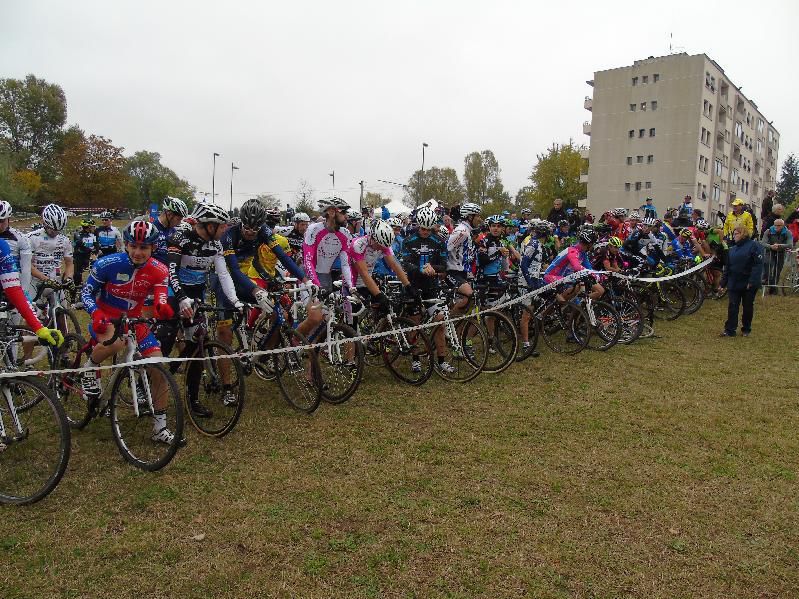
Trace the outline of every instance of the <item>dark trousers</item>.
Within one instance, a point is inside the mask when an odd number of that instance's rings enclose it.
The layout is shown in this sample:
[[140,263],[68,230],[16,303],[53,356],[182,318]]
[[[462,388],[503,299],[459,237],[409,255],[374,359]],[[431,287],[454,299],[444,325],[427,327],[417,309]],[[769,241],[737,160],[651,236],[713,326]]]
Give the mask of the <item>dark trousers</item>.
[[[764,264],[764,278],[767,285],[776,286],[779,282],[779,278],[785,262],[785,252],[774,252],[770,250],[766,250],[766,260]],[[773,294],[777,293],[776,287],[771,287],[767,290],[769,294]]]
[[728,317],[724,327],[726,332],[731,334],[735,334],[738,322],[739,306],[743,303],[742,325],[741,330],[746,333],[751,332],[751,326],[754,310],[754,301],[758,288],[755,287],[750,289],[729,289],[728,294],[729,303],[728,306]]
[[76,286],[81,287],[83,279],[83,272],[89,267],[91,259],[91,255],[83,255],[75,254],[73,259],[74,269],[74,274],[73,276]]

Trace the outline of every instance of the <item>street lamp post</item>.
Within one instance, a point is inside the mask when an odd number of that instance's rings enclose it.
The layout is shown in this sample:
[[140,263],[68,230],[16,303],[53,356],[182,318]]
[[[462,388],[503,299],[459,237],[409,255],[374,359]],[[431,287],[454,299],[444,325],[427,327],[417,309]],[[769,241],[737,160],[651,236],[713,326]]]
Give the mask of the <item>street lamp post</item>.
[[216,158],[220,156],[220,154],[215,152],[213,154],[213,158],[212,181],[212,204],[215,204],[215,166]]
[[232,212],[233,208],[233,174],[235,170],[239,170],[239,167],[235,166],[234,163],[231,163],[231,171],[230,194],[230,204],[229,211]]
[[422,164],[420,172],[419,181],[419,193],[416,204],[418,206],[422,202],[423,198],[423,180],[424,168],[425,154],[425,150],[428,146],[429,143],[423,142],[422,147]]

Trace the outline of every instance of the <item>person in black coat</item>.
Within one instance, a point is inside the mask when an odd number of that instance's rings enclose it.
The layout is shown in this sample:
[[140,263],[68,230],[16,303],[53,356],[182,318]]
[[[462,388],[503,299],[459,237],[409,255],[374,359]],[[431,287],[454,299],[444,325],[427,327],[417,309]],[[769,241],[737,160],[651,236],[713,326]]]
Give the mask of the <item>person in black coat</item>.
[[561,220],[568,220],[568,216],[566,210],[563,206],[563,202],[561,198],[556,198],[553,203],[553,207],[550,211],[548,215],[546,220],[553,223],[557,225]]
[[735,244],[730,246],[720,285],[722,290],[728,288],[728,316],[721,336],[735,336],[738,323],[739,306],[743,303],[743,311],[741,323],[742,336],[749,336],[754,312],[754,298],[761,283],[763,268],[763,250],[761,245],[756,241],[750,238],[747,227],[740,225],[733,230],[733,237]]

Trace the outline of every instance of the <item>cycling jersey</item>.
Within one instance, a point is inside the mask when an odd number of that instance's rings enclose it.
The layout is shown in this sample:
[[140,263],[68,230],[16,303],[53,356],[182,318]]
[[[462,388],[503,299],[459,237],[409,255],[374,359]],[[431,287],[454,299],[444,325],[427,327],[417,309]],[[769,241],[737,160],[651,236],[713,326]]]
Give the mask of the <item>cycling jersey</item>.
[[12,227],[8,227],[4,232],[0,233],[0,239],[5,240],[15,261],[15,265],[20,274],[20,284],[23,290],[28,289],[30,283],[31,275],[32,252],[30,240],[27,235]]
[[172,227],[164,225],[160,222],[160,218],[156,218],[152,222],[158,232],[158,237],[153,250],[152,257],[166,265],[168,250],[167,252],[168,239],[175,233],[175,227]]
[[32,307],[25,294],[20,284],[20,274],[17,268],[17,262],[14,256],[11,248],[5,239],[0,238],[0,284],[5,296],[9,301],[19,312],[27,324],[34,332],[43,327],[35,314]]
[[97,237],[94,232],[79,230],[73,234],[73,250],[75,258],[83,257],[87,257],[91,254],[99,251],[99,243]]
[[107,226],[101,226],[96,228],[96,233],[99,245],[100,251],[104,256],[119,251],[117,248],[117,240],[122,241],[122,236],[118,228],[112,225]]
[[525,286],[535,289],[540,286],[541,280],[541,270],[543,265],[544,253],[544,248],[541,240],[533,236],[529,236],[523,241],[521,249],[520,283],[526,284]]
[[482,275],[490,277],[498,276],[503,269],[504,257],[501,251],[503,247],[502,240],[489,234],[479,242],[476,252],[478,271]]
[[472,226],[466,221],[461,221],[452,232],[447,239],[447,270],[460,272],[471,271],[472,253],[473,244],[471,238]]
[[595,270],[609,270],[609,268],[615,268],[622,269],[624,265],[623,259],[621,255],[618,251],[614,252],[606,245],[598,250],[591,261],[592,265]]
[[560,253],[552,262],[546,270],[544,274],[545,281],[549,283],[562,278],[573,273],[586,269],[591,269],[591,265],[587,253],[582,250],[579,244],[575,244]]
[[98,308],[111,317],[118,317],[123,311],[134,317],[140,315],[145,298],[152,293],[155,298],[156,305],[166,303],[169,271],[166,266],[152,257],[142,266],[135,266],[125,251],[101,257],[93,265],[89,276],[81,292],[81,299],[87,312],[91,315]]
[[168,241],[168,263],[170,284],[178,301],[188,298],[199,299],[203,298],[206,285],[206,275],[213,266],[219,279],[224,294],[233,305],[238,302],[234,284],[224,258],[222,244],[216,240],[204,240],[194,230],[181,228],[175,231]]
[[50,237],[43,228],[29,234],[30,243],[32,254],[32,265],[49,279],[60,279],[62,261],[66,258],[73,258],[73,249],[68,237],[58,232],[55,237]]
[[296,228],[292,228],[292,230],[285,236],[288,241],[290,247],[291,257],[298,263],[302,263],[302,245],[303,247],[304,234],[299,233]]
[[[371,276],[373,270],[376,263],[381,259],[387,256],[394,256],[394,251],[389,247],[376,248],[369,244],[369,235],[363,235],[350,241],[348,245],[348,255],[353,264],[360,261],[366,262],[367,273]],[[365,283],[356,269],[351,268],[353,281],[356,287],[364,287]]]
[[258,252],[248,268],[247,274],[250,279],[274,279],[278,276],[277,265],[278,261],[295,277],[300,280],[305,279],[305,273],[286,253],[290,248],[288,239],[281,235],[273,234],[269,242],[261,244],[258,248]]
[[417,230],[409,233],[403,242],[400,254],[401,263],[411,282],[414,286],[424,291],[436,285],[439,278],[432,276],[422,274],[424,267],[429,263],[438,274],[445,272],[447,259],[445,240],[439,235],[432,233],[427,237],[422,237]]
[[319,275],[326,275],[322,277],[329,280],[331,268],[337,258],[341,258],[342,281],[349,282],[352,278],[346,252],[349,242],[350,236],[348,231],[344,229],[333,231],[328,230],[324,222],[318,222],[310,225],[306,231],[303,246],[303,255],[305,271],[315,285],[320,285]]

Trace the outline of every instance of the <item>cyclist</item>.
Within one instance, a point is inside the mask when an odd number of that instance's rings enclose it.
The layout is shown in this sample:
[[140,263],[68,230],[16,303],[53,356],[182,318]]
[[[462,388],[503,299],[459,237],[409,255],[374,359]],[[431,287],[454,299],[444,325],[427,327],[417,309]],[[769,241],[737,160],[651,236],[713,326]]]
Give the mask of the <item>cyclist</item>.
[[15,228],[10,226],[10,217],[13,212],[12,206],[6,201],[0,201],[0,238],[6,241],[14,258],[17,269],[20,274],[20,285],[24,291],[29,288],[31,273],[32,254],[30,240],[28,236]]
[[463,314],[467,308],[473,295],[473,290],[468,280],[468,276],[472,269],[472,263],[474,243],[472,239],[473,233],[479,233],[479,227],[482,221],[480,205],[468,202],[464,202],[460,208],[460,221],[447,239],[447,274],[446,279],[449,286],[455,288],[460,298],[454,303],[452,310],[455,315]]
[[188,208],[185,202],[178,198],[167,196],[162,203],[162,210],[153,223],[159,234],[157,242],[152,256],[164,264],[167,264],[167,241],[174,233],[176,228],[189,213]]
[[[553,283],[573,273],[592,268],[588,257],[588,253],[596,241],[596,233],[590,229],[585,229],[579,233],[577,242],[565,251],[560,253],[545,271],[544,277],[545,283]],[[578,289],[576,285],[572,285],[557,294],[557,300],[561,303],[565,303],[576,295]],[[598,283],[593,283],[590,294],[591,299],[598,300],[604,293],[603,287]]]
[[[174,292],[174,298],[169,298],[174,311],[183,319],[192,320],[194,316],[194,302],[203,300],[206,289],[206,276],[213,266],[215,270],[223,293],[235,310],[241,310],[244,304],[238,299],[232,277],[226,266],[223,247],[219,240],[224,234],[230,217],[222,207],[207,203],[198,203],[191,216],[195,223],[191,229],[178,228],[168,241],[168,262],[170,286]],[[199,389],[203,368],[202,361],[189,363],[186,375],[189,407],[199,417],[211,417],[213,412],[199,402]],[[176,319],[160,319],[156,335],[165,355],[170,355],[176,336],[178,323]],[[223,403],[231,406],[237,399],[230,382],[230,375],[224,368],[220,368],[224,386]],[[195,343],[186,341],[185,352],[189,355],[195,350]]]
[[[155,313],[159,319],[169,320],[174,316],[174,311],[167,301],[168,269],[165,265],[152,257],[160,233],[152,223],[140,220],[131,222],[124,230],[125,251],[104,256],[96,261],[81,292],[81,299],[92,320],[88,330],[95,344],[83,367],[93,368],[124,348],[126,341],[124,337],[107,346],[102,343],[112,338],[114,332],[110,322],[124,312],[133,317],[140,317],[146,298],[152,293],[155,299]],[[154,412],[152,441],[169,444],[174,442],[174,433],[167,428],[166,420],[167,388],[166,381],[154,371],[150,371]],[[140,323],[134,326],[139,351],[144,358],[162,356],[160,345],[146,324]],[[88,399],[98,399],[101,392],[96,369],[83,373],[81,380],[82,387]]]
[[82,283],[83,273],[89,266],[93,255],[95,256],[99,253],[100,249],[99,241],[95,232],[95,223],[93,219],[87,218],[80,221],[81,229],[75,232],[73,238],[74,274],[75,285],[80,286]]
[[[32,254],[30,297],[34,297],[36,293],[35,281],[53,281],[60,282],[63,276],[63,282],[68,285],[72,282],[74,269],[73,256],[73,248],[68,238],[62,233],[67,223],[67,214],[61,207],[55,204],[49,204],[43,209],[42,216],[43,227],[33,232],[29,236]],[[42,295],[51,303],[56,302],[52,290],[48,290]]]
[[[542,269],[545,254],[544,243],[550,233],[549,221],[537,220],[531,224],[531,231],[529,235],[523,242],[521,248],[521,261],[518,280],[520,292],[523,296],[543,286]],[[520,329],[522,346],[525,351],[530,347],[529,334],[530,312],[523,309],[520,320]],[[525,306],[532,306],[533,296],[527,296],[521,301]],[[532,354],[535,358],[540,354],[536,351]]]
[[100,214],[101,226],[96,228],[96,233],[99,244],[100,252],[103,256],[114,253],[123,251],[122,235],[117,227],[112,225],[112,215],[110,211],[105,211]]
[[352,237],[362,236],[365,235],[365,231],[363,227],[363,217],[361,213],[354,210],[352,210],[347,212],[347,228]]
[[286,235],[290,248],[291,256],[296,263],[302,264],[302,246],[305,233],[310,223],[310,219],[309,215],[303,212],[298,212],[293,216],[294,225],[292,230]]
[[331,270],[334,262],[339,258],[342,269],[342,279],[346,282],[352,279],[346,252],[350,239],[348,230],[342,228],[346,223],[346,214],[350,207],[343,199],[335,197],[319,200],[319,208],[325,220],[311,224],[307,229],[303,244],[303,251],[304,269],[314,284],[324,290],[331,291],[333,281]]
[[502,237],[504,230],[504,219],[499,216],[491,216],[486,219],[489,227],[488,234],[478,243],[476,253],[478,280],[488,285],[488,292],[487,297],[490,305],[500,299],[505,292],[507,286],[502,278],[502,274],[506,271],[510,250],[502,244]]
[[618,237],[612,236],[605,245],[596,252],[591,260],[594,270],[602,270],[610,272],[621,272],[624,266],[624,262],[620,251],[623,241]]
[[554,234],[555,247],[558,251],[564,247],[571,245],[571,227],[568,220],[562,219],[557,223],[557,227]]

